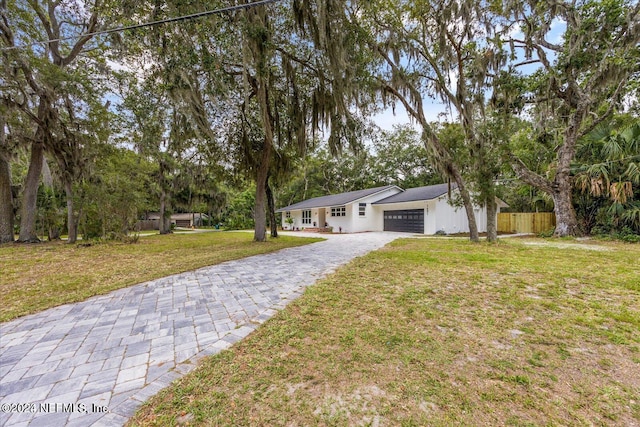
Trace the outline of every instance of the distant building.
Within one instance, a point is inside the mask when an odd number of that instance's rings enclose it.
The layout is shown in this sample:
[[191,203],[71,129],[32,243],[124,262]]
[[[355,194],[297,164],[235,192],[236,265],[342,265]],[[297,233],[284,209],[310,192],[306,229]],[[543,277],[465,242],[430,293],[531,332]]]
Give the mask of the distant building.
[[[209,220],[209,216],[204,213],[177,213],[170,216],[171,225],[176,227],[189,228],[196,227],[200,227],[206,224]],[[145,230],[158,230],[159,228],[160,214],[156,212],[146,214],[146,220],[139,221],[140,229]]]

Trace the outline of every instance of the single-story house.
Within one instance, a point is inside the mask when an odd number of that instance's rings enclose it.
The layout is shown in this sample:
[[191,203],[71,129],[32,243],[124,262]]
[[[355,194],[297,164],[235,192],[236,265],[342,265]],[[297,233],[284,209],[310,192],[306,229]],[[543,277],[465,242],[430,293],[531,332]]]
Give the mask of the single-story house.
[[[347,233],[370,231],[391,231],[432,234],[443,231],[447,234],[460,233],[469,231],[466,213],[463,207],[454,206],[449,203],[449,191],[454,194],[458,190],[448,184],[440,184],[404,190],[397,186],[393,185],[319,197],[306,200],[277,210],[283,214],[282,224],[285,229],[302,229],[331,227],[334,232],[340,231]],[[479,233],[486,231],[486,206],[473,206]],[[501,207],[506,207],[505,203],[498,200],[498,213]]]
[[171,215],[171,222],[177,226],[175,227],[181,227],[190,228],[196,226],[203,226],[209,218],[208,214],[202,213],[178,213]]
[[[170,223],[177,227],[189,228],[202,226],[208,221],[209,217],[206,213],[177,213],[170,216]],[[159,229],[160,214],[156,212],[146,214],[144,221],[140,221],[141,229]]]

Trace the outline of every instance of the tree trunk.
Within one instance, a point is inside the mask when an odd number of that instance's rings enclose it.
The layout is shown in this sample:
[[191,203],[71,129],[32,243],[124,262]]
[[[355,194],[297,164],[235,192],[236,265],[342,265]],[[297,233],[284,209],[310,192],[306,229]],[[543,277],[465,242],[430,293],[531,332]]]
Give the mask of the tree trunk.
[[[0,244],[6,243],[14,241],[14,231],[13,222],[14,218],[13,205],[13,199],[11,185],[11,177],[9,161],[0,152]],[[5,124],[4,115],[0,119],[0,148],[5,149]]]
[[487,241],[492,242],[497,242],[497,205],[495,201],[495,197],[490,198],[492,199],[486,202],[487,228]]
[[[422,133],[423,141],[426,149],[435,155],[435,159],[442,167],[447,176],[453,178],[457,185],[463,202],[468,221],[470,236],[470,240],[474,242],[479,242],[479,236],[472,201],[462,176],[458,168],[452,159],[451,154],[440,141],[427,120],[422,105],[422,98],[417,89],[410,87],[411,95],[418,99],[416,108],[413,108],[409,98],[392,86],[386,84],[385,88],[391,92],[404,106],[407,113],[418,121],[422,128]],[[391,67],[395,69],[395,64],[392,63],[386,55],[383,55]]]
[[55,225],[51,225],[50,223],[48,230],[48,241],[54,241],[61,240],[61,234],[60,229]]
[[558,151],[558,160],[556,174],[554,180],[553,191],[551,195],[554,201],[554,208],[556,219],[556,225],[554,237],[575,236],[581,236],[572,199],[573,189],[573,184],[571,174],[571,163],[575,156],[580,126],[584,116],[580,105],[569,121],[569,125],[564,133],[564,142]]
[[67,211],[68,238],[68,243],[73,244],[77,242],[77,225],[74,214],[73,197],[72,183],[71,183],[70,179],[66,179],[64,184],[66,197]]
[[470,236],[470,240],[473,242],[479,242],[479,235],[472,201],[470,195],[462,177],[455,165],[451,164],[447,167],[458,186],[465,210],[467,216]]
[[36,243],[41,241],[37,236],[36,228],[37,196],[38,188],[43,165],[44,147],[42,143],[33,143],[32,147],[29,167],[26,179],[25,180],[21,213],[20,232],[18,241],[25,243]]
[[470,237],[470,241],[475,242],[479,242],[479,234],[473,206],[470,196],[465,186],[464,190],[460,190],[460,192],[467,217],[469,229]]
[[256,178],[256,188],[255,211],[254,218],[255,222],[254,241],[261,242],[266,241],[266,192],[268,173],[268,163],[263,160],[258,167]]
[[556,176],[556,181],[558,184],[556,190],[551,195],[554,202],[554,209],[556,220],[556,226],[554,234],[554,237],[575,236],[580,236],[581,232],[579,228],[575,211],[572,201],[572,187],[570,183],[564,182]]
[[[554,181],[552,182],[529,170],[520,159],[513,157],[511,163],[512,167],[519,179],[545,192],[551,196],[554,202],[554,209],[556,220],[556,228],[554,233],[554,237],[577,236],[581,235],[572,201],[572,193],[573,189],[570,174],[570,170],[568,166],[558,167]],[[559,163],[569,164],[569,161],[572,157],[568,154],[565,158],[569,159]]]
[[[56,197],[52,174],[48,164],[47,157],[43,155],[42,179],[42,183],[47,190],[51,194],[52,200],[51,200],[54,205],[52,209],[56,210]],[[61,232],[59,228],[55,219],[55,214],[53,222],[48,214],[46,214],[47,219],[45,223],[48,227],[47,233],[48,241],[56,241],[61,239]]]
[[[13,205],[13,201],[11,185],[11,180],[10,167],[8,161],[0,154],[0,244],[14,241],[13,216],[14,218]],[[4,132],[1,128],[0,132]]]
[[162,235],[171,233],[170,226],[171,225],[167,226],[167,222],[165,217],[166,213],[166,209],[167,195],[166,191],[162,187],[160,197],[159,232]]
[[270,165],[274,138],[273,133],[271,112],[270,111],[268,91],[265,81],[260,77],[258,96],[259,94],[259,99],[263,125],[265,134],[259,162],[257,166],[256,179],[255,223],[254,241],[263,242],[267,240],[266,235],[266,190],[268,183]]
[[271,229],[271,238],[278,238],[278,224],[276,218],[274,197],[267,179],[266,190],[266,194],[268,206],[268,212],[270,221]]

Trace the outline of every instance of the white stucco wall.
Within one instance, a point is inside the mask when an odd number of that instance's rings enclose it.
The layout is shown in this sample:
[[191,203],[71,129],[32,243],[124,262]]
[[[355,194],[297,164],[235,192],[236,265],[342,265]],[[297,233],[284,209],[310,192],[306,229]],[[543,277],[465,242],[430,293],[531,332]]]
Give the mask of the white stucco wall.
[[301,227],[302,225],[302,212],[300,211],[291,211],[290,214],[294,221],[293,225],[289,225],[286,221],[286,212],[282,212],[282,225],[283,229],[291,229],[291,227]]
[[326,221],[329,227],[333,227],[333,232],[339,232],[342,226],[342,233],[349,233],[353,232],[352,221],[352,215],[353,207],[350,205],[346,205],[346,216],[342,217],[342,216],[331,217],[331,207],[326,208]]
[[[382,192],[360,199],[352,204],[351,219],[352,217],[352,232],[377,231],[383,231],[383,216],[379,209],[371,204],[375,202],[391,196],[400,192],[399,188],[393,187]],[[366,203],[365,216],[359,216],[359,203]]]
[[[340,227],[342,227],[342,232],[347,233],[354,232],[353,219],[353,205],[346,205],[346,216],[342,217],[331,217],[331,208],[311,208],[311,224],[302,224],[302,210],[298,210],[290,211],[291,216],[294,220],[292,227],[296,229],[323,227],[325,223],[322,223],[320,211],[325,210],[325,221],[329,227],[333,227],[333,232],[339,232]],[[286,212],[282,212],[282,223],[283,229],[288,229],[290,225],[286,223]],[[314,227],[314,222],[316,223]]]
[[[434,233],[440,230],[444,230],[447,234],[464,233],[469,231],[468,221],[466,212],[463,206],[451,206],[448,202],[448,196],[442,196],[437,199],[436,212],[436,229]],[[481,207],[474,205],[474,212],[479,233],[486,231],[486,207]]]
[[443,196],[437,199],[435,216],[436,220],[436,232],[443,231],[448,234],[461,233],[469,231],[466,213],[463,206],[451,206],[448,202],[448,196]]
[[316,227],[322,226],[323,224],[318,225],[319,209],[313,208],[311,211],[311,224],[303,224],[302,219],[302,210],[298,210],[290,211],[291,217],[295,222],[290,226],[286,221],[286,212],[282,212],[282,225],[283,229],[290,229],[290,227],[296,228],[300,230],[304,228],[314,228],[313,222],[316,221]]

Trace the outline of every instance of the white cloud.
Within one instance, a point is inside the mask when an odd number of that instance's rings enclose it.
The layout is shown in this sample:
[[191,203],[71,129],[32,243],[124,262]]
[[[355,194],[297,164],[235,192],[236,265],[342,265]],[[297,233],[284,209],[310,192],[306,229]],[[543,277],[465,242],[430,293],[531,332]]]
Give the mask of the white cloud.
[[[421,130],[420,126],[413,120],[409,116],[403,106],[397,102],[394,115],[392,108],[390,107],[378,114],[374,115],[371,119],[374,123],[384,130],[393,130],[394,125],[402,125],[409,124],[418,130]],[[443,115],[447,114],[447,109],[445,105],[428,99],[423,105],[426,117],[428,122],[443,121]],[[456,118],[447,115],[447,120],[451,121]]]
[[525,36],[524,35],[521,25],[517,22],[515,24],[510,27],[508,35],[510,37],[508,38],[521,39]]
[[562,44],[564,41],[564,36],[566,29],[566,21],[559,18],[555,18],[552,22],[550,27],[549,34],[549,42],[556,44]]

